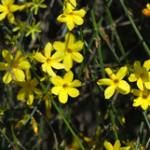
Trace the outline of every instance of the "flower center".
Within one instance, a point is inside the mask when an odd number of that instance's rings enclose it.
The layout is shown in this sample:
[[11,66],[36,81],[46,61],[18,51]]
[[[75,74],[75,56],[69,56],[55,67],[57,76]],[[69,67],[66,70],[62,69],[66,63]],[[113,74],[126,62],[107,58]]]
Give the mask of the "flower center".
[[27,88],[31,90],[32,88],[32,84],[30,82],[26,82],[26,84]]
[[18,68],[18,64],[16,63],[14,63],[13,68]]
[[142,98],[145,99],[147,98],[147,95],[142,95]]
[[50,58],[47,58],[46,62],[49,64],[52,62]]
[[118,79],[114,79],[114,81],[112,81],[116,84],[120,81]]
[[66,82],[64,85],[63,83],[63,88],[69,87],[68,86],[68,84]]
[[72,53],[72,49],[68,48],[65,50],[69,53]]
[[69,15],[73,15],[73,12],[70,12]]
[[141,73],[140,74],[141,79],[142,78],[145,77],[145,73],[143,72]]
[[8,13],[12,12],[10,10],[10,6],[8,4],[6,7]]

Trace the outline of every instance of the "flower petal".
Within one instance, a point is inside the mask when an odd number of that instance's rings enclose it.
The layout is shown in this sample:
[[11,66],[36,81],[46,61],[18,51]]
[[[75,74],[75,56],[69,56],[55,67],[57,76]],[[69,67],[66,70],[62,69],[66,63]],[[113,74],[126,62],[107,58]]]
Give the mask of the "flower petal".
[[58,76],[54,77],[51,77],[51,81],[54,85],[59,86],[63,85],[64,81],[63,81],[62,77]]
[[18,64],[18,68],[21,69],[26,70],[30,68],[30,63],[27,61],[23,61]]
[[115,90],[114,86],[110,86],[106,88],[104,92],[105,99],[110,99],[108,98],[112,97],[113,93],[114,95]]
[[126,67],[121,67],[118,71],[116,75],[117,78],[121,80],[126,76],[127,72],[127,67],[125,66]]
[[104,148],[105,146],[106,150],[114,150],[112,144],[106,141],[104,143]]
[[0,71],[9,69],[10,67],[10,65],[6,64],[8,63],[0,62]]
[[116,76],[110,68],[106,68],[105,70],[107,75],[112,79],[115,79],[116,77]]
[[108,78],[102,78],[104,79],[99,79],[97,82],[98,85],[110,85],[114,82],[110,79]]
[[76,52],[72,52],[71,56],[73,60],[79,63],[81,63],[83,61],[83,57],[80,53]]
[[61,86],[55,86],[57,87],[53,87],[51,91],[52,91],[53,94],[58,95],[60,92],[62,88]]
[[27,104],[28,105],[32,105],[34,99],[34,95],[32,91],[29,91],[28,95]]
[[123,94],[128,94],[130,91],[130,85],[126,82],[127,81],[121,80],[118,85],[116,89],[117,89],[117,92],[122,94],[125,95]]
[[72,71],[68,71],[64,76],[63,78],[65,82],[69,83],[72,82],[74,75]]
[[53,44],[53,48],[58,51],[65,51],[65,44],[59,41],[55,41]]
[[67,22],[68,18],[66,14],[62,14],[57,17],[57,21],[62,22]]
[[19,10],[19,6],[17,5],[12,5],[8,4],[10,5],[9,8],[10,12],[14,12],[18,10]]
[[54,61],[59,62],[62,60],[63,60],[63,59],[65,55],[66,54],[62,51],[58,51],[54,53],[51,58],[53,62]]
[[150,89],[150,82],[144,82],[145,87],[148,89]]
[[69,83],[69,86],[72,87],[80,87],[81,86],[81,82],[80,81],[76,79],[77,80],[72,81],[74,82]]
[[134,82],[137,81],[137,78],[135,74],[131,74],[128,78],[128,79],[130,82]]
[[15,62],[22,62],[23,60],[23,55],[21,51],[19,50],[18,50],[15,56]]
[[71,47],[72,50],[72,46],[73,46],[75,41],[75,37],[72,33],[68,32],[65,36],[65,42],[66,48],[69,47]]
[[2,53],[2,55],[5,60],[8,64],[11,64],[13,59],[13,57],[9,51],[7,50],[3,50]]
[[37,79],[35,78],[33,78],[30,83],[32,83],[30,84],[34,87],[38,85],[39,83]]
[[5,10],[5,6],[4,6],[0,4],[0,12],[3,12]]
[[86,13],[87,12],[83,9],[80,9],[80,10],[73,11],[75,15],[77,15],[81,17],[84,17]]
[[143,91],[144,87],[143,86],[143,82],[141,78],[140,77],[137,81],[137,85],[139,89]]
[[45,64],[42,64],[42,70],[45,72],[47,72],[47,63],[43,63]]
[[53,49],[52,44],[49,42],[48,42],[45,47],[43,51],[44,54],[48,59],[51,55],[51,53]]
[[59,101],[64,104],[66,103],[68,99],[68,95],[66,91],[65,90],[61,90],[59,94]]
[[79,51],[83,49],[83,47],[84,43],[81,41],[77,41],[76,43],[71,46],[73,47],[71,47],[74,52],[77,51]]
[[134,107],[140,106],[143,102],[143,99],[140,97],[136,98],[138,99],[134,99],[133,104]]
[[17,68],[16,68],[14,69],[13,70],[13,71],[15,75],[16,80],[19,81],[24,81],[25,79],[25,75],[23,71]]
[[56,62],[53,62],[52,65],[53,68],[58,69],[64,69],[65,68],[64,64]]
[[2,0],[2,4],[5,6],[8,5],[12,5],[15,1],[16,0]]
[[137,72],[141,72],[142,70],[141,66],[141,62],[139,61],[135,61],[134,64],[134,70]]
[[6,83],[10,83],[12,79],[12,76],[10,72],[8,70],[3,77],[3,82]]
[[65,89],[67,90],[65,91],[69,94],[68,95],[74,98],[78,96],[80,94],[78,89],[69,87]]
[[68,55],[64,57],[64,59],[63,63],[65,67],[65,70],[68,71],[72,68],[73,64],[73,61],[70,55]]
[[31,81],[31,74],[30,70],[25,70],[26,79],[27,81]]
[[18,93],[17,95],[17,99],[20,100],[24,100],[25,99],[26,89],[25,88],[21,88]]
[[114,150],[120,150],[120,148],[121,144],[119,140],[117,140],[114,145]]
[[50,76],[55,77],[56,75],[51,66],[47,66],[47,72]]
[[13,13],[8,13],[7,17],[8,21],[12,24],[15,22],[15,18]]
[[78,25],[82,25],[84,21],[81,17],[77,15],[73,15],[72,18],[73,18],[73,22]]
[[8,13],[9,12],[5,12],[5,11],[1,13],[0,16],[0,21],[1,21],[5,18]]
[[142,91],[137,89],[133,89],[132,88],[131,93],[133,93],[133,95],[138,96],[142,96]]
[[67,21],[67,26],[70,31],[75,27],[75,24],[72,17],[68,16],[70,17],[66,17],[68,18]]
[[146,68],[147,72],[150,68],[150,59],[148,59],[148,60],[144,62],[143,67]]
[[41,90],[37,88],[33,88],[33,92],[37,94],[38,95],[42,95],[42,91]]
[[143,100],[142,104],[141,105],[142,109],[145,110],[147,109],[149,105],[148,104],[146,100]]
[[46,57],[42,55],[43,54],[39,52],[34,55],[36,56],[33,56],[36,60],[42,63],[46,62]]

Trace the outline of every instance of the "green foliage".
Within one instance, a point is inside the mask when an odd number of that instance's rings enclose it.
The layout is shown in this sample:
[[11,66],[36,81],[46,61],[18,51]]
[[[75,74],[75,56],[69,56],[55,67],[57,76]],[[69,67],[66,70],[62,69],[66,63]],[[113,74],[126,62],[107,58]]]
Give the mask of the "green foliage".
[[[134,1],[124,0],[117,1],[109,0],[86,1],[66,0],[53,0],[49,1],[39,0],[26,1],[2,0],[0,6],[0,25],[1,29],[0,52],[0,111],[0,149],[31,150],[86,150],[149,150],[150,113],[149,109],[150,105],[150,59],[149,38],[150,30],[149,28],[150,4],[145,4],[145,2],[133,0]],[[3,103],[3,98],[5,90],[7,103]],[[38,10],[43,7],[42,11]]]
[[47,8],[47,5],[43,4],[42,3],[46,0],[32,0],[31,4],[30,2],[31,7],[30,11],[33,11],[34,9],[34,14],[37,15],[39,7],[42,8]]
[[35,39],[35,33],[40,33],[41,31],[39,28],[39,27],[41,23],[41,21],[40,21],[36,24],[35,25],[36,21],[35,20],[33,21],[31,27],[29,24],[27,27],[27,32],[25,36],[27,37],[28,36],[31,34],[32,39]]

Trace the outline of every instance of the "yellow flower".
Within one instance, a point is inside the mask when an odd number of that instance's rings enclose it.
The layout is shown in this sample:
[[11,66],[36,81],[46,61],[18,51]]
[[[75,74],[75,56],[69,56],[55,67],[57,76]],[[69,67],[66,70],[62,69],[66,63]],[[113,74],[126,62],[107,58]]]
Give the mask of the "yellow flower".
[[106,141],[104,142],[104,146],[106,149],[107,150],[126,150],[126,148],[125,147],[121,147],[120,148],[121,144],[119,140],[117,140],[114,145],[114,146],[110,143]]
[[149,89],[144,88],[144,90],[142,91],[137,89],[133,89],[130,91],[134,94],[132,95],[139,96],[135,99],[134,99],[133,103],[134,101],[133,105],[134,107],[141,106],[143,110],[145,110],[149,107],[147,106],[150,106],[150,91],[147,90]]
[[[67,4],[70,2],[67,2],[66,8],[64,9],[63,14],[59,15],[57,18],[58,21],[61,22],[66,22],[67,24],[68,29],[71,31],[75,26],[75,24],[80,25],[82,25],[84,21],[84,20],[81,18],[85,16],[86,12],[84,9],[76,10],[74,11],[73,9],[75,8],[70,4]],[[74,1],[73,4],[74,5],[76,6],[76,1]]]
[[34,93],[36,93],[38,95],[42,95],[41,89],[40,91],[38,88],[35,87],[39,84],[37,83],[39,83],[36,78],[31,79],[31,75],[30,70],[26,70],[26,81],[20,82],[15,81],[13,82],[23,87],[21,89],[18,93],[17,96],[18,101],[19,100],[24,100],[26,97],[27,101],[27,105],[31,105],[33,103],[34,97]]
[[143,14],[147,16],[150,16],[150,4],[148,2],[146,6],[148,8],[144,8],[142,11]]
[[62,103],[66,103],[68,99],[68,95],[74,98],[78,96],[79,94],[78,88],[77,90],[75,87],[79,87],[81,86],[81,82],[80,81],[76,79],[77,80],[72,81],[73,79],[74,74],[73,73],[72,71],[68,71],[64,76],[63,78],[59,76],[53,77],[52,76],[51,81],[55,86],[51,89],[53,90],[51,90],[53,94],[58,95],[59,99],[60,102]]
[[53,47],[53,48],[58,51],[55,53],[59,53],[63,52],[64,56],[63,61],[64,67],[65,65],[65,70],[68,71],[72,68],[73,64],[73,60],[79,63],[81,63],[83,61],[83,57],[79,52],[81,49],[82,51],[83,45],[84,43],[81,41],[79,41],[75,42],[75,38],[73,34],[69,33],[67,33],[65,37],[65,41],[64,43],[57,41],[54,42]]
[[14,4],[14,0],[2,0],[2,4],[0,4],[0,12],[2,12],[0,15],[0,21],[2,21],[7,15],[7,18],[10,23],[14,23],[15,19],[13,13],[14,12],[20,9],[18,5],[14,5],[13,2]]
[[[17,51],[16,57],[14,58],[8,50],[3,50],[2,53],[3,58],[5,59],[6,63],[4,62],[0,62],[0,71],[5,70],[7,71],[4,76],[3,78],[3,82],[6,83],[12,82],[11,81],[12,79],[19,80],[17,81],[21,81],[25,80],[25,76],[23,71],[21,70],[26,70],[30,68],[30,65],[28,61],[24,60],[24,58],[21,52],[22,51]],[[13,61],[13,58],[14,60],[15,59],[12,67],[11,69],[11,65]]]
[[34,57],[36,60],[44,64],[42,64],[42,69],[43,71],[48,73],[50,75],[54,77],[55,76],[56,76],[55,72],[53,71],[52,67],[56,69],[63,69],[64,67],[64,65],[60,63],[59,63],[63,58],[64,54],[63,56],[63,53],[54,53],[51,57],[52,50],[53,50],[52,46],[50,42],[48,42],[43,51],[43,53],[39,52],[36,53]]
[[100,85],[109,85],[109,87],[107,87],[104,93],[105,99],[109,99],[114,94],[115,90],[116,89],[118,93],[120,93],[124,95],[129,93],[130,91],[130,85],[124,80],[122,80],[125,76],[127,72],[127,67],[121,67],[115,76],[115,74],[114,74],[110,68],[107,68],[105,69],[106,73],[110,78],[111,79],[107,78],[106,78],[98,80],[97,84]]
[[150,89],[150,72],[148,72],[150,68],[150,59],[146,61],[145,61],[143,65],[143,67],[141,67],[141,65],[140,61],[135,61],[134,65],[133,72],[129,77],[128,79],[130,82],[134,82],[137,81],[137,85],[139,89],[143,91],[144,89],[144,84],[146,88],[149,89]]

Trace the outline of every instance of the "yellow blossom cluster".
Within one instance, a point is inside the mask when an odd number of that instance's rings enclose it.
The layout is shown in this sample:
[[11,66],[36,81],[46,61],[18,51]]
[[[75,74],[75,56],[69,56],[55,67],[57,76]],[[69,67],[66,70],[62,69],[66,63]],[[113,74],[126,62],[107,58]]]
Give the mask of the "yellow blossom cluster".
[[[150,105],[150,70],[149,72],[150,66],[150,59],[144,62],[143,66],[141,66],[141,62],[139,61],[135,61],[133,65],[133,68],[129,68],[126,66],[120,68],[116,74],[112,73],[114,72],[109,68],[105,68],[106,74],[110,77],[108,78],[99,79],[97,83],[99,85],[107,85],[108,87],[106,88],[104,93],[105,99],[108,99],[112,97],[115,92],[115,90],[119,93],[125,95],[131,93],[129,92],[134,93],[132,94],[136,96],[139,98],[134,99],[133,104],[134,107],[141,106],[145,111]],[[137,86],[139,89],[130,88],[130,84],[126,81],[122,79],[128,74],[126,73],[131,72],[128,78],[128,81],[133,82],[137,81]]]
[[[52,82],[54,86],[50,91],[50,93],[57,95],[61,103],[66,103],[68,99],[68,95],[74,98],[79,95],[79,90],[75,87],[80,87],[82,83],[78,80],[73,80],[74,75],[72,71],[70,70],[73,66],[73,61],[80,63],[83,61],[83,57],[80,53],[83,47],[84,43],[80,40],[76,41],[75,37],[72,33],[68,32],[65,36],[65,42],[58,41],[54,41],[53,46],[49,41],[46,45],[43,51],[38,51],[32,54],[32,58],[41,63],[41,68],[45,75],[51,77],[50,81]],[[0,70],[2,71],[7,70],[3,77],[3,83],[8,83],[12,82],[19,85],[22,87],[17,95],[17,100],[27,100],[27,105],[32,105],[34,99],[38,97],[42,98],[42,90],[37,87],[39,83],[37,79],[32,77],[30,70],[31,65],[27,59],[20,50],[17,50],[16,54],[12,54],[15,53],[4,49],[2,52],[2,56],[6,62],[0,62]],[[14,32],[18,31],[18,36],[20,36],[20,33],[24,31],[25,22],[19,21],[15,22],[15,18],[13,12],[18,10],[22,10],[26,8],[31,7],[30,11],[35,10],[35,16],[38,11],[38,7],[45,8],[48,6],[41,4],[44,0],[40,1],[41,0],[33,0],[32,2],[23,4],[19,6],[14,4],[14,0],[2,0],[2,4],[0,4],[0,8],[2,13],[0,15],[0,20],[3,20],[7,16],[9,22],[16,25],[13,30]],[[86,14],[85,10],[81,9],[78,11],[74,10],[77,4],[75,0],[70,0],[70,2],[66,1],[66,7],[62,15],[61,15],[56,19],[61,22],[65,20],[70,31],[75,27],[75,24],[80,25],[84,23],[82,17]],[[35,32],[42,32],[38,28],[40,21],[36,26],[34,21],[32,25],[27,27],[26,36],[31,34],[33,40],[35,37]],[[63,77],[56,75],[55,70],[59,69],[64,69],[67,71]],[[46,101],[47,108],[50,108],[47,100]],[[13,43],[14,47],[16,45]],[[46,99],[46,97],[42,99]],[[10,36],[9,39],[10,41]]]
[[70,31],[76,26],[74,25],[82,25],[84,21],[82,18],[85,16],[86,12],[84,9],[76,10],[75,11],[76,7],[76,0],[71,0],[68,2],[67,0],[65,3],[65,9],[63,10],[63,14],[59,15],[57,19],[59,22],[66,22],[67,26]]
[[[38,50],[26,55],[22,47],[21,42],[16,41],[21,35],[23,31],[25,36],[26,37],[31,35],[32,40],[36,40],[36,35],[42,32],[40,28],[41,20],[37,24],[34,17],[27,23],[20,20],[15,20],[14,12],[18,11],[22,11],[24,9],[28,9],[25,11],[32,11],[35,13],[32,15],[37,15],[39,8],[47,8],[46,4],[42,4],[45,0],[32,0],[32,2],[25,2],[21,5],[16,5],[14,0],[1,0],[0,9],[0,22],[6,18],[13,26],[12,31],[18,33],[14,36],[8,35],[5,37],[9,42],[7,41],[8,44],[12,45],[12,50],[2,49],[2,58],[3,59],[0,63],[0,71],[4,71],[2,74],[2,81],[6,84],[12,83],[20,86],[21,87],[16,96],[17,100],[21,101],[25,100],[27,105],[32,105],[35,99],[42,99],[45,101],[46,111],[46,115],[49,120],[51,113],[50,111],[51,107],[51,103],[48,98],[44,91],[40,87],[39,85],[42,81],[44,84],[50,83],[48,90],[47,88],[48,94],[52,97],[58,97],[59,102],[63,104],[67,103],[69,96],[75,98],[79,96],[81,92],[76,88],[81,87],[81,83],[78,79],[74,79],[74,74],[72,70],[74,69],[74,63],[82,63],[84,59],[81,49],[82,50],[84,46],[84,42],[76,39],[74,34],[70,32],[75,28],[76,25],[81,25],[85,22],[83,18],[87,12],[83,8],[78,10],[76,0],[64,0],[64,6],[63,13],[57,17],[57,21],[64,23],[66,23],[68,29],[64,36],[64,40],[62,41],[47,42],[42,50]],[[116,70],[108,67],[104,69],[109,78],[103,78],[98,80],[96,84],[107,86],[104,92],[105,99],[109,99],[117,92],[123,95],[131,93],[138,98],[133,99],[133,106],[136,107],[141,106],[142,109],[145,110],[150,106],[150,59],[147,59],[142,66],[140,61],[135,61],[132,67],[127,65],[123,66]],[[114,146],[108,141],[104,140],[103,146],[107,150],[128,150],[132,148],[130,146],[122,147],[121,146],[120,140],[116,140]],[[35,76],[37,77],[32,77],[32,73],[37,70],[33,64],[37,64],[40,63],[40,68],[43,76],[41,77]],[[31,116],[27,114],[15,125],[15,129],[18,128],[25,123],[25,121]],[[84,141],[96,144],[99,140],[100,132],[100,128],[97,133],[97,137],[95,141],[92,141],[90,138],[83,136]],[[36,120],[32,116],[30,124],[31,124],[35,133],[38,134],[38,129]],[[142,11],[144,15],[150,16],[150,4],[147,4],[145,9]],[[61,77],[58,71],[62,69],[63,74]],[[136,85],[132,85],[131,82],[136,82]],[[133,87],[137,86],[137,88]]]

